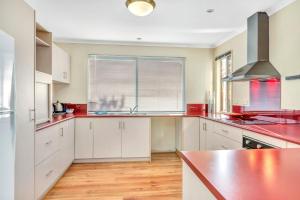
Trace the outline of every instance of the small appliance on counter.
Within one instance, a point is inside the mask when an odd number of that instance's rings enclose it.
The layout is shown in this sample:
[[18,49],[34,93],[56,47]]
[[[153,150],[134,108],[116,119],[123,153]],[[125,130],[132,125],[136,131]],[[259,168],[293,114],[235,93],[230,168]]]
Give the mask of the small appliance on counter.
[[58,101],[55,103],[53,103],[53,113],[54,115],[61,114],[66,114],[66,105]]

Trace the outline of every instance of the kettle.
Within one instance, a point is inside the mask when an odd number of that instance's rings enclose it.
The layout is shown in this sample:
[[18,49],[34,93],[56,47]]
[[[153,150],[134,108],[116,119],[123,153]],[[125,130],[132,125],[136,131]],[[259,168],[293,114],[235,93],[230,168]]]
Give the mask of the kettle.
[[53,109],[54,113],[62,113],[66,112],[66,108],[64,104],[59,102],[58,100],[56,103],[53,103]]

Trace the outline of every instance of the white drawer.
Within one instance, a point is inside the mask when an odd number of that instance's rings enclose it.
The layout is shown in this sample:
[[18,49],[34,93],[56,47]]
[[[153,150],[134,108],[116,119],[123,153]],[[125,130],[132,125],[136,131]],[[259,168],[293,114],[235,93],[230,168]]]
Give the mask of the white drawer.
[[225,136],[215,133],[208,133],[207,136],[207,150],[227,150],[242,149],[242,144],[234,140],[227,138],[229,137],[223,137]]
[[226,137],[227,137],[240,143],[242,143],[242,130],[238,128],[232,127],[232,126],[219,123],[216,123],[215,126],[215,132]]
[[59,176],[58,165],[59,167],[59,152],[57,152],[51,156],[47,159],[45,160],[35,168],[35,189],[36,199],[40,199],[52,186],[55,182]]
[[59,146],[59,135],[58,130],[59,132],[59,127],[57,126],[51,126],[53,127],[46,128],[37,132],[35,135],[35,164],[37,165],[40,163],[56,151],[58,150]]

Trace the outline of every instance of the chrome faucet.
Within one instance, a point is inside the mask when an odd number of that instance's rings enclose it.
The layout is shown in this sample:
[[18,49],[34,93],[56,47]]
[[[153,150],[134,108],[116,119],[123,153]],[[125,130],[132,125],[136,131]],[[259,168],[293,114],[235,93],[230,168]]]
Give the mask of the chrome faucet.
[[138,105],[136,105],[132,108],[130,108],[130,114],[132,114],[137,111]]

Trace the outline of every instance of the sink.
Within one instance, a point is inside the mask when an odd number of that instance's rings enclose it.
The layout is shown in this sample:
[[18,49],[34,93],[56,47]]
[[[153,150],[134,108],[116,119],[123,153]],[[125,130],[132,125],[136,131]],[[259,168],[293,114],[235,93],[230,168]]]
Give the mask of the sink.
[[125,112],[94,112],[96,113],[91,113],[93,114],[101,116],[180,116],[184,113],[153,113],[137,112],[133,113]]

